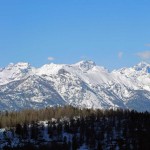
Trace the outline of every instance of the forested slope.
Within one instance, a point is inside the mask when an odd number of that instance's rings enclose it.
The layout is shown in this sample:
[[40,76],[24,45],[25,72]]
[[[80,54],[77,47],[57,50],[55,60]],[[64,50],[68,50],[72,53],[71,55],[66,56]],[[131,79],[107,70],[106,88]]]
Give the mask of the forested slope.
[[38,110],[25,110],[20,112],[2,113],[1,112],[0,119],[1,128],[0,133],[0,144],[2,149],[16,149],[14,150],[23,149],[44,149],[44,150],[48,149],[55,150],[53,149],[62,150],[90,149],[95,150],[108,149],[115,150],[119,149],[124,150],[130,149],[149,150],[150,148],[150,114],[147,112],[143,113],[139,113],[135,111],[121,110],[106,110],[80,109],[69,106],[64,107],[49,108]]

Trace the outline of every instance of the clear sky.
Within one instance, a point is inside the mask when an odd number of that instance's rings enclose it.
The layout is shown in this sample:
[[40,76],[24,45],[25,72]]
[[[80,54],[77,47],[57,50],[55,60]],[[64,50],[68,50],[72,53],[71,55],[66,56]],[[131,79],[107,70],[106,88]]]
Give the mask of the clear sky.
[[54,62],[55,63],[64,63],[71,64],[79,61],[83,59],[91,60],[95,61],[98,65],[102,65],[111,70],[117,68],[128,66],[132,66],[142,60],[149,61],[150,59],[150,0],[0,0],[0,67],[3,67],[12,62],[28,62],[35,66],[40,66],[46,63]]

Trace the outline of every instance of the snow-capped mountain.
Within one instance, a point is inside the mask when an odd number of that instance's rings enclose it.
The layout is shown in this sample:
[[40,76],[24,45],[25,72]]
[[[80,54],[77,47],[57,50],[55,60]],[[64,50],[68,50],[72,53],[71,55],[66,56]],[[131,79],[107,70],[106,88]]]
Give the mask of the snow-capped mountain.
[[150,111],[150,64],[142,62],[135,66],[131,68],[124,68],[110,72],[106,69],[104,67],[98,66],[92,61],[82,61],[75,64],[70,65],[64,64],[47,64],[39,68],[32,67],[30,64],[26,63],[9,64],[7,67],[0,69],[0,110],[18,110],[26,108],[39,108],[51,106],[66,105],[71,105],[79,107],[96,108],[108,109],[111,108],[123,108],[134,109],[138,111]]

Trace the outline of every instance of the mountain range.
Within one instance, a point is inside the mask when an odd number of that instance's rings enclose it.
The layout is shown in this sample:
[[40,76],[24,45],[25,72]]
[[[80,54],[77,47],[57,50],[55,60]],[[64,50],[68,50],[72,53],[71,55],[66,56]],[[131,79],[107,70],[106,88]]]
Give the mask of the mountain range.
[[20,62],[16,64],[11,63],[6,67],[0,69],[0,111],[9,110],[7,111],[16,110],[20,110],[29,108],[33,108],[37,109],[47,107],[58,106],[71,105],[77,107],[108,109],[113,108],[133,109],[139,111],[150,111],[150,63],[142,62],[132,67],[128,68],[122,68],[118,70],[109,71],[103,67],[96,65],[96,63],[92,61],[81,61],[73,65],[63,64],[46,64],[39,68],[32,67],[29,63]]

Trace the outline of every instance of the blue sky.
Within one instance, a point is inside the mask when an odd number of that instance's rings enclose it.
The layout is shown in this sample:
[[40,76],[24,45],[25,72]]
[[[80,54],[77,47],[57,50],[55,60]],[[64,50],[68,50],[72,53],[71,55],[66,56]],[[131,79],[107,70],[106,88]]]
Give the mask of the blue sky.
[[102,65],[111,70],[117,68],[128,66],[131,66],[143,60],[149,62],[150,58],[150,1],[148,0],[3,0],[5,1],[0,0],[0,67],[3,67],[12,62],[16,63],[22,61],[28,62],[37,67],[49,62],[60,63],[65,63],[69,64],[77,62],[83,59],[94,60],[98,65]]

